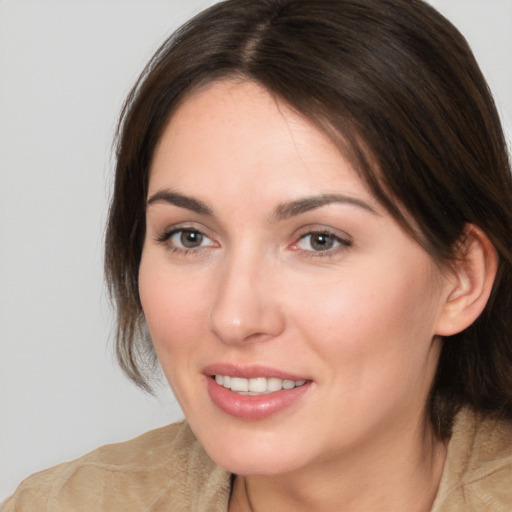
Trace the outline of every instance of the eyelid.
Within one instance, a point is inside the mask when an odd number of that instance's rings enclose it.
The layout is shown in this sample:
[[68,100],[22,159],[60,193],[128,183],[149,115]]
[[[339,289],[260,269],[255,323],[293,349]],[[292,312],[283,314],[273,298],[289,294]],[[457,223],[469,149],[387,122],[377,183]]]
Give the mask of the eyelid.
[[164,241],[177,232],[182,231],[193,231],[198,232],[209,238],[212,238],[208,229],[202,225],[192,221],[185,221],[183,222],[179,222],[166,224],[154,225],[153,230],[153,238],[157,241]]
[[331,235],[348,243],[353,244],[353,237],[348,233],[340,229],[320,224],[309,224],[296,230],[292,236],[296,240],[297,240],[310,234],[321,233]]
[[[312,226],[306,226],[297,231],[294,238],[294,240],[289,247],[297,253],[310,257],[332,257],[350,248],[353,244],[353,238],[348,233],[332,228],[319,225],[314,225]],[[324,234],[332,237],[339,243],[335,247],[321,251],[310,250],[299,247],[299,243],[308,236],[316,235],[314,234]]]
[[167,228],[157,233],[155,237],[156,241],[164,243],[162,242],[168,241],[171,237],[180,232],[187,231],[200,233],[207,238],[211,238],[203,231],[194,227],[184,226],[180,226],[176,227]]
[[[219,245],[204,227],[200,227],[192,223],[185,223],[168,226],[156,232],[153,239],[159,244],[161,244],[173,253],[179,255],[188,255],[197,254],[208,249],[218,247]],[[184,231],[188,231],[200,233],[202,235],[212,243],[206,245],[202,245],[195,247],[188,248],[177,245],[171,242],[172,237],[179,233]]]
[[179,247],[180,249],[191,250],[198,249],[209,246],[211,244],[203,243],[208,241],[212,242],[212,240],[206,235],[200,231],[193,229],[182,228],[173,230],[167,240],[172,240],[172,243],[176,245],[175,238],[179,235],[183,236],[185,233],[190,234],[194,233],[200,235],[201,238],[198,247]]

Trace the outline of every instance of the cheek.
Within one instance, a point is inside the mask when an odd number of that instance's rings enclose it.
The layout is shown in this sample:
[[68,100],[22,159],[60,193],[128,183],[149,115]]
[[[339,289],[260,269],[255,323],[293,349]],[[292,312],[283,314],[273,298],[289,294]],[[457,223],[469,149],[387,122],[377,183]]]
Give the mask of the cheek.
[[339,279],[316,280],[314,288],[303,283],[301,288],[309,291],[300,295],[299,288],[289,295],[294,298],[293,315],[310,344],[323,360],[332,362],[333,374],[332,379],[345,379],[359,389],[358,384],[378,381],[382,384],[391,375],[407,375],[412,366],[420,367],[425,365],[433,336],[436,316],[436,292],[431,284],[433,276],[427,260],[423,262],[398,261],[394,258],[388,258],[394,264],[386,263],[387,259],[372,265],[364,265],[357,271],[352,267]]
[[165,362],[173,360],[181,354],[190,351],[193,347],[193,333],[198,331],[204,323],[205,314],[207,307],[205,291],[207,286],[204,280],[188,277],[184,271],[172,271],[169,266],[163,265],[149,255],[143,255],[139,273],[139,292],[142,306],[150,333],[158,356],[165,370]]
[[205,299],[206,284],[203,280],[189,277],[182,269],[172,271],[168,264],[151,254],[143,254],[139,274],[139,292],[142,306],[155,351],[165,376],[176,398],[182,407],[190,401],[189,397],[197,393],[197,383],[189,378],[197,373],[197,354],[201,352],[205,338],[204,333],[207,309]]

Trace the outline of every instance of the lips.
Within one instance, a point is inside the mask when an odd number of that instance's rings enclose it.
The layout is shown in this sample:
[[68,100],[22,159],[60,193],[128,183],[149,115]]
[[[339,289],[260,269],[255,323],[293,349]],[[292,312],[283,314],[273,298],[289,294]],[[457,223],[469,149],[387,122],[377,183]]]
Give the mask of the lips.
[[227,375],[215,375],[215,381],[220,385],[232,391],[240,393],[259,394],[266,394],[279,391],[283,389],[288,390],[304,385],[307,380],[304,379],[296,381],[288,379],[283,380],[275,377],[265,378],[267,377],[259,377],[248,379],[240,377],[236,377]]
[[280,412],[290,407],[302,398],[311,386],[312,382],[306,378],[285,372],[264,367],[241,367],[229,365],[213,365],[202,370],[205,377],[208,393],[214,405],[227,414],[243,420],[260,420]]
[[257,378],[277,378],[283,380],[291,380],[293,381],[308,380],[307,376],[292,373],[268,366],[258,365],[245,366],[229,364],[212,364],[203,368],[202,373],[208,376],[223,375],[248,379]]

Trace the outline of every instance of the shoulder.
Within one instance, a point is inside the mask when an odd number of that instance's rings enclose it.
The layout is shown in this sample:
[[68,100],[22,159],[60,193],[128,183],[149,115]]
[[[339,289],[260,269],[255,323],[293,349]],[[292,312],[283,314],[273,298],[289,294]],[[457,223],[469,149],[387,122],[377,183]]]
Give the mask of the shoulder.
[[[13,497],[4,504],[3,512],[20,511],[56,512],[61,511],[110,511],[143,510],[150,511],[167,510],[172,503],[174,510],[221,510],[229,494],[230,476],[214,464],[205,452],[186,423],[179,423],[152,431],[130,441],[102,447],[76,460],[56,466],[31,476],[20,485]],[[207,500],[200,508],[196,502]],[[213,504],[219,504],[219,508],[212,508]]]
[[486,417],[465,409],[457,417],[452,437],[448,446],[448,454],[438,494],[432,512],[442,512],[462,509],[466,512],[509,512],[512,508],[512,421],[491,417]]

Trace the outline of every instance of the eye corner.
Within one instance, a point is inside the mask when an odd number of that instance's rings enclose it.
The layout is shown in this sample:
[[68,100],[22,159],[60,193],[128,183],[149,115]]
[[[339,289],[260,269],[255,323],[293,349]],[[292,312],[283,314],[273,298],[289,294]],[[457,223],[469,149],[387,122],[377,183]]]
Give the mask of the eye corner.
[[349,249],[353,243],[352,237],[347,234],[342,234],[337,230],[336,232],[331,229],[318,227],[319,228],[310,228],[298,234],[294,241],[289,245],[289,249],[294,252],[302,254],[308,257],[333,257]]
[[200,227],[192,226],[188,225],[178,225],[166,226],[165,228],[155,232],[153,236],[154,241],[175,256],[198,256],[207,250],[220,248],[220,244]]

